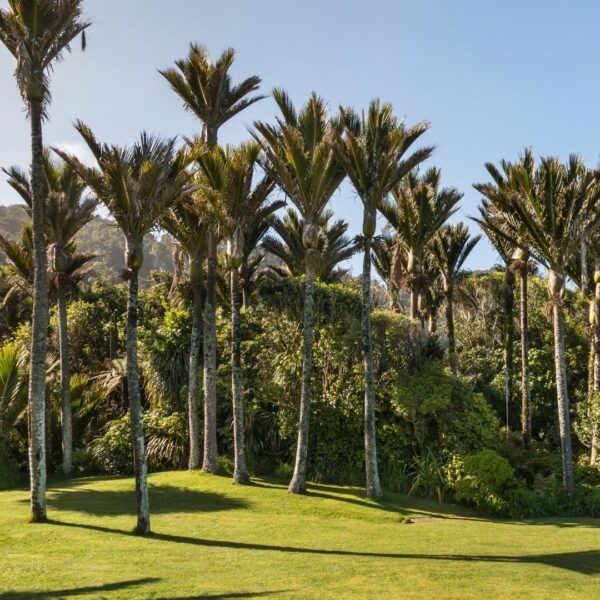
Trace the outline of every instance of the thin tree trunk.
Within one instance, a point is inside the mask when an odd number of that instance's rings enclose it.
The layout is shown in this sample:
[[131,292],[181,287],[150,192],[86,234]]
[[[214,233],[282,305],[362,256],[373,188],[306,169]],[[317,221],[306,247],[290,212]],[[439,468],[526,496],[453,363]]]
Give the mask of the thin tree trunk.
[[567,385],[567,379],[564,344],[564,326],[562,308],[560,301],[554,301],[553,309],[554,348],[556,377],[557,400],[562,456],[563,480],[564,490],[571,496],[574,492],[574,483],[569,404]]
[[416,283],[412,282],[410,290],[410,314],[412,318],[416,320],[419,316],[418,305],[418,289]]
[[138,269],[129,269],[129,291],[127,309],[127,380],[130,411],[134,466],[137,512],[137,522],[136,531],[144,535],[150,533],[150,520],[147,481],[147,465],[144,444],[144,439],[137,353],[138,289],[138,280],[139,274]]
[[[593,380],[593,387],[594,393],[593,402],[596,403],[600,394],[600,272],[595,287],[594,314],[594,357]],[[590,464],[594,465],[597,461],[598,451],[598,425],[594,422],[592,425],[592,434],[590,460]],[[593,416],[597,415],[598,411],[594,409]]]
[[250,479],[246,464],[244,432],[244,404],[242,384],[241,357],[240,301],[240,277],[238,268],[231,268],[230,273],[230,284],[232,319],[231,324],[231,367],[233,410],[234,454],[234,469],[233,480],[235,484],[248,484]]
[[199,360],[200,346],[201,324],[202,319],[201,292],[197,284],[192,287],[192,322],[189,363],[188,386],[188,407],[189,439],[190,447],[189,451],[188,468],[192,470],[201,468],[201,451],[199,425],[198,404],[198,399],[200,390],[199,381],[199,368],[198,364]]
[[376,439],[375,388],[374,373],[374,364],[372,342],[371,318],[371,240],[368,236],[365,241],[363,264],[362,293],[362,338],[364,358],[365,382],[364,411],[364,432],[366,479],[366,487],[367,497],[376,499],[383,495],[379,478],[377,458]]
[[434,313],[430,313],[428,317],[428,332],[430,335],[434,335],[437,331],[437,321],[436,316]]
[[455,377],[457,374],[457,362],[455,341],[455,337],[453,313],[453,293],[451,289],[446,294],[446,318],[448,342],[449,360],[452,373]]
[[207,236],[208,240],[207,269],[206,291],[204,325],[204,432],[204,453],[202,471],[209,473],[218,473],[219,466],[217,440],[217,409],[216,386],[216,356],[217,352],[216,329],[216,281],[217,259],[217,243],[214,231],[209,231]]
[[505,326],[505,423],[507,436],[510,429],[510,409],[512,401],[513,393],[514,335],[514,276],[512,272],[507,269],[505,276],[504,300]]
[[45,432],[45,380],[48,324],[49,320],[46,245],[44,234],[44,209],[43,166],[42,111],[40,101],[30,101],[32,165],[31,166],[32,196],[32,215],[34,266],[33,312],[29,387],[28,392],[28,403],[30,418],[29,460],[32,522],[43,522],[47,520],[46,505],[46,481],[47,477],[46,466]]
[[523,443],[525,449],[530,449],[532,440],[532,418],[530,388],[529,350],[528,329],[528,286],[527,261],[520,269],[520,331],[521,353],[521,415]]
[[309,426],[311,406],[311,384],[314,329],[314,269],[307,252],[304,298],[304,327],[302,383],[300,411],[296,457],[293,476],[288,488],[289,493],[302,493],[306,491],[306,484]]
[[64,287],[61,283],[57,290],[57,298],[59,333],[60,364],[61,374],[61,421],[62,449],[62,469],[64,474],[70,474],[72,470],[72,455],[73,451],[72,428],[72,417],[70,391],[70,363],[68,353],[68,337],[67,304],[66,295]]

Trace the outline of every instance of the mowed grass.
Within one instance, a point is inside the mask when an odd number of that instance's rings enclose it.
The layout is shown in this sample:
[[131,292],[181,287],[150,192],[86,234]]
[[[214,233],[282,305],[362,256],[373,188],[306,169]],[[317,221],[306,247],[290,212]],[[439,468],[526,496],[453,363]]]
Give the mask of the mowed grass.
[[[383,599],[396,598],[409,599],[574,598],[600,598],[600,520],[504,522],[473,518],[457,508],[389,494],[382,503],[369,502],[359,488],[313,485],[306,496],[290,496],[283,484],[258,479],[252,487],[233,486],[228,478],[183,472],[164,472],[150,476],[153,536],[144,538],[133,535],[134,515],[133,481],[129,478],[89,478],[51,483],[48,496],[50,524],[27,524],[29,507],[27,490],[0,492],[0,598],[34,599],[47,598],[182,598]],[[415,523],[402,522],[410,516]]]

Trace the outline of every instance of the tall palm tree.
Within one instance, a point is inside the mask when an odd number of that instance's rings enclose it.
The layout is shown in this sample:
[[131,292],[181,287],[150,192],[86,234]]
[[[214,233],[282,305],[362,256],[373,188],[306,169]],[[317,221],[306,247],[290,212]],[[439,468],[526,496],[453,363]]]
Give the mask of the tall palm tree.
[[249,142],[237,148],[223,150],[216,148],[210,153],[202,154],[198,159],[202,174],[200,178],[203,193],[207,196],[220,217],[219,222],[227,244],[226,258],[230,281],[231,315],[231,368],[234,444],[234,468],[233,481],[237,484],[247,484],[250,480],[246,464],[244,436],[244,409],[242,381],[240,311],[240,272],[248,223],[264,220],[271,214],[282,206],[283,202],[269,202],[269,197],[274,187],[274,181],[266,175],[256,182],[255,177],[261,150],[260,144],[253,142]]
[[466,226],[462,222],[454,225],[444,225],[436,235],[431,244],[431,253],[442,275],[444,292],[446,301],[446,318],[448,341],[449,360],[453,374],[457,374],[457,363],[454,324],[453,301],[454,288],[461,274],[461,269],[468,256],[482,236],[471,236]]
[[43,146],[42,123],[46,116],[51,97],[49,87],[49,74],[53,67],[70,48],[70,44],[77,36],[82,35],[82,46],[85,47],[85,30],[90,24],[81,20],[82,0],[8,0],[9,9],[0,9],[0,40],[16,60],[15,77],[29,116],[31,125],[31,180],[33,197],[32,214],[33,226],[34,268],[32,338],[28,399],[30,416],[29,463],[30,472],[32,521],[43,522],[47,519],[46,504],[45,409],[45,367],[47,348],[47,336],[49,316],[46,268],[46,247],[44,235]]
[[[492,182],[472,186],[485,197],[481,219],[475,219],[482,227],[496,248],[501,244],[512,248],[505,264],[511,271],[519,274],[520,303],[521,388],[521,426],[524,448],[531,448],[532,426],[529,356],[528,309],[528,276],[530,268],[529,250],[522,242],[527,237],[526,232],[521,231],[521,222],[512,215],[509,197],[519,193],[518,186],[511,174],[513,163],[502,160],[499,169],[490,164],[486,165],[492,177]],[[533,180],[535,163],[531,150],[527,148],[519,160],[521,167],[527,171]],[[509,240],[511,236],[520,240],[522,245],[516,245]],[[493,218],[485,219],[485,213],[489,213]]]
[[[304,220],[294,208],[288,208],[283,217],[275,216],[268,219],[269,224],[277,236],[270,234],[265,236],[262,246],[266,252],[280,260],[282,264],[270,264],[269,268],[271,272],[281,277],[298,277],[305,274],[306,266],[306,249],[303,242]],[[319,258],[314,267],[315,278],[325,283],[339,283],[349,270],[338,266],[342,262],[352,257],[356,251],[355,243],[346,233],[349,225],[342,220],[336,220],[330,225],[334,215],[332,210],[324,210],[318,219],[318,244]]]
[[413,143],[428,129],[428,123],[422,122],[408,129],[393,115],[392,105],[375,100],[370,105],[367,113],[360,116],[351,109],[340,108],[340,123],[342,130],[336,144],[336,155],[363,204],[363,224],[360,242],[364,253],[362,279],[362,316],[361,320],[365,378],[364,430],[367,497],[380,498],[382,493],[378,472],[376,445],[375,392],[371,323],[371,247],[376,228],[377,211],[390,191],[414,168],[431,155],[433,148],[421,149],[405,157]]
[[[570,495],[574,492],[571,434],[564,341],[563,301],[567,264],[579,245],[582,237],[588,237],[600,220],[600,188],[592,173],[585,169],[581,159],[573,154],[564,165],[556,157],[542,158],[537,168],[529,168],[519,163],[511,169],[512,185],[516,192],[508,196],[508,206],[511,216],[518,220],[526,236],[525,240],[511,240],[518,246],[531,249],[534,256],[548,268],[548,294],[552,308],[553,320],[557,400],[563,468],[563,484],[566,492]],[[498,170],[492,165],[485,166],[492,175]]]
[[[72,423],[70,393],[70,365],[68,351],[67,295],[70,288],[88,272],[84,266],[97,256],[93,253],[75,254],[74,236],[92,219],[98,202],[95,198],[85,195],[86,186],[80,178],[70,166],[58,164],[51,159],[49,152],[45,149],[43,160],[44,169],[45,223],[45,233],[46,241],[49,246],[51,283],[55,291],[58,311],[61,384],[61,401],[62,469],[65,474],[70,474],[72,469]],[[4,172],[9,176],[8,182],[17,192],[25,202],[31,217],[33,208],[33,194],[31,181],[27,173],[14,167]]]
[[147,467],[144,443],[137,349],[138,299],[139,271],[143,263],[143,237],[159,220],[167,210],[192,193],[191,175],[186,169],[191,159],[186,149],[176,152],[174,139],[162,140],[143,133],[132,147],[126,148],[99,143],[86,125],[79,121],[75,125],[96,160],[98,167],[86,167],[74,156],[55,150],[79,175],[109,211],[126,238],[125,264],[129,287],[127,310],[127,379],[133,444],[137,507],[137,531],[143,535],[150,532],[150,521],[147,484]]
[[[182,99],[186,110],[193,113],[203,124],[202,138],[210,150],[217,145],[219,128],[242,111],[265,96],[253,95],[258,89],[261,81],[257,76],[248,77],[236,85],[232,81],[230,71],[235,59],[235,51],[230,48],[225,50],[214,63],[211,59],[206,48],[198,44],[190,44],[188,56],[175,62],[175,67],[160,71],[176,94]],[[214,473],[219,469],[217,442],[216,399],[217,344],[216,335],[216,301],[217,255],[218,238],[214,229],[210,227],[207,233],[207,271],[205,295],[203,360],[204,370],[204,451],[202,471]]]
[[188,468],[193,470],[201,468],[201,451],[198,410],[199,384],[199,362],[202,312],[202,292],[203,266],[206,256],[206,249],[208,226],[206,215],[202,214],[205,204],[198,195],[194,195],[168,210],[160,219],[160,225],[172,236],[187,255],[188,269],[188,282],[191,289],[192,301],[192,323],[190,345],[188,384],[188,407],[189,447]]
[[[440,188],[441,172],[438,168],[431,167],[421,177],[416,169],[405,176],[401,183],[392,190],[393,201],[382,202],[381,211],[396,234],[396,256],[394,262],[395,278],[408,280],[410,292],[410,312],[413,319],[418,319],[418,297],[423,278],[422,267],[427,246],[440,228],[457,209],[457,205],[463,195],[454,188]],[[406,273],[401,273],[401,265],[405,265]]]
[[343,180],[344,172],[335,156],[334,147],[336,136],[335,125],[328,115],[325,101],[313,93],[304,108],[297,112],[287,94],[282,89],[274,89],[273,95],[281,113],[275,126],[256,121],[254,135],[262,146],[266,156],[264,167],[296,207],[304,221],[303,234],[303,244],[306,250],[306,268],[304,298],[304,320],[303,363],[299,429],[294,473],[288,489],[293,493],[303,493],[306,489],[306,478],[311,397],[311,383],[314,328],[314,290],[315,268],[320,259],[318,222],[331,197]]
[[392,311],[398,311],[398,297],[400,290],[393,275],[393,270],[392,265],[394,253],[394,248],[396,243],[392,235],[385,232],[373,240],[372,249],[372,263],[377,273],[384,283],[386,287],[388,295],[388,308]]

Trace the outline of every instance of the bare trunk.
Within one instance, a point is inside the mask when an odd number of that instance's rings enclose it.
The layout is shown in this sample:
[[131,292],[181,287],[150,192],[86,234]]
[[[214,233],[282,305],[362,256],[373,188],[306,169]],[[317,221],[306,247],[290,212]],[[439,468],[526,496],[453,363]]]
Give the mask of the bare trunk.
[[137,346],[138,296],[138,280],[139,274],[138,269],[129,269],[129,289],[127,309],[127,381],[130,412],[133,453],[136,495],[137,515],[136,532],[144,535],[150,533],[150,521],[147,479],[147,465],[144,444],[144,439],[138,365]]
[[73,450],[72,431],[72,417],[70,391],[70,363],[68,353],[68,330],[66,293],[63,285],[58,286],[57,295],[59,334],[60,363],[61,373],[61,424],[62,446],[62,469],[65,474],[70,474],[72,470],[72,454]]
[[505,423],[507,435],[510,430],[510,409],[513,395],[514,333],[514,276],[512,272],[507,269],[505,277],[504,299],[505,327]]
[[[598,398],[600,394],[600,277],[599,280],[595,285],[594,316],[594,355],[593,378],[593,385],[594,395],[593,402],[598,402]],[[590,460],[591,465],[596,464],[598,453],[598,425],[594,422],[592,426],[592,434]],[[597,414],[596,410],[593,415]]]
[[240,299],[240,278],[238,269],[234,268],[230,270],[230,283],[232,319],[231,324],[231,352],[233,415],[234,447],[234,468],[233,481],[237,484],[248,484],[250,480],[246,464],[244,433],[244,404],[242,384],[241,359]]
[[430,313],[428,317],[428,332],[430,335],[434,335],[437,331],[437,321],[436,316],[434,313]]
[[574,483],[569,404],[567,385],[567,378],[564,347],[564,326],[562,308],[560,301],[554,301],[553,308],[554,348],[558,412],[562,455],[563,485],[566,493],[570,495],[574,494]]
[[418,291],[416,283],[412,282],[410,290],[410,312],[411,318],[415,319],[415,320],[419,318],[418,303]]
[[42,131],[42,109],[40,101],[30,101],[32,164],[31,165],[33,249],[34,253],[34,277],[32,331],[29,387],[28,392],[28,403],[30,419],[29,460],[32,522],[43,522],[47,520],[46,505],[46,484],[47,474],[46,470],[45,427],[45,380],[48,324],[49,320],[46,245],[44,234],[43,146]]
[[520,274],[520,331],[521,353],[521,418],[523,441],[524,449],[531,449],[532,433],[532,418],[530,388],[529,350],[528,329],[528,286],[527,263],[521,267]]
[[314,329],[314,272],[312,263],[307,256],[304,298],[304,329],[302,382],[300,412],[297,447],[294,471],[293,476],[288,488],[289,493],[302,493],[306,491],[306,480],[308,449],[308,439],[311,404],[311,384]]
[[203,347],[204,363],[204,453],[202,471],[209,473],[218,473],[219,466],[217,442],[217,409],[216,386],[216,358],[217,352],[216,329],[216,281],[217,259],[217,240],[214,232],[209,230],[208,237],[207,272],[204,323],[204,343]]
[[455,341],[455,337],[453,313],[453,290],[450,288],[446,294],[446,318],[448,342],[449,359],[451,370],[455,377],[457,374],[457,361]]
[[192,294],[192,322],[189,363],[188,386],[188,406],[189,440],[190,446],[189,451],[188,468],[191,470],[199,469],[201,465],[201,454],[199,424],[198,407],[198,399],[200,390],[199,381],[199,360],[202,313],[201,300],[201,292],[198,285],[193,285]]
[[378,473],[376,441],[376,427],[374,365],[372,342],[371,319],[371,239],[367,237],[365,243],[363,266],[362,297],[362,338],[364,358],[365,382],[364,411],[364,431],[366,478],[366,491],[369,498],[379,498],[383,495]]

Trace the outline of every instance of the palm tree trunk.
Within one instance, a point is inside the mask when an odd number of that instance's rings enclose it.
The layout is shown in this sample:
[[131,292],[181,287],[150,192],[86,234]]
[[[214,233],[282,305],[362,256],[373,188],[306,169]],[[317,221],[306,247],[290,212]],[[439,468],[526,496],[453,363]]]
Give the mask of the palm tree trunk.
[[32,522],[43,522],[47,520],[46,507],[46,490],[45,407],[45,385],[48,324],[49,320],[46,245],[44,234],[43,148],[42,129],[42,109],[40,101],[30,101],[32,164],[31,162],[31,178],[33,195],[32,218],[34,261],[34,278],[33,301],[32,332],[28,403],[30,419],[29,460]]
[[314,329],[314,272],[312,262],[307,251],[304,297],[304,328],[302,381],[300,413],[296,457],[293,476],[288,488],[289,493],[302,493],[306,491],[306,483],[309,427],[311,404],[311,384]]
[[563,484],[565,491],[571,496],[574,492],[574,481],[569,406],[564,344],[564,325],[561,301],[554,301],[553,308],[554,348],[555,359],[556,381],[559,424],[562,454]]
[[216,473],[219,468],[217,441],[217,409],[216,386],[216,283],[217,257],[217,240],[214,232],[209,230],[208,235],[207,273],[204,324],[204,343],[203,347],[204,361],[204,453],[202,471],[209,473]]
[[138,294],[138,280],[139,274],[138,269],[129,269],[129,291],[127,309],[127,382],[130,411],[136,491],[137,517],[136,531],[144,535],[150,533],[150,520],[147,481],[147,465],[144,444],[144,439],[138,365],[137,348]]
[[199,469],[201,465],[201,455],[198,408],[199,386],[199,367],[198,367],[200,347],[201,324],[202,320],[201,292],[198,285],[193,285],[192,294],[192,321],[189,362],[188,387],[188,407],[189,439],[190,447],[189,451],[188,468],[191,470]]
[[362,293],[362,337],[364,358],[365,380],[364,413],[364,431],[366,478],[366,491],[369,498],[381,498],[382,492],[378,472],[376,441],[375,387],[374,374],[374,364],[372,343],[371,318],[371,238],[367,237],[365,241],[363,264]]
[[246,464],[244,433],[244,405],[242,383],[241,360],[240,300],[240,277],[238,268],[231,268],[230,273],[230,284],[232,319],[231,324],[231,366],[233,409],[234,455],[234,468],[233,481],[237,484],[248,484],[250,480]]
[[455,335],[453,313],[453,294],[451,289],[446,294],[446,319],[448,342],[449,361],[452,373],[455,377],[457,374],[457,362],[455,340]]
[[[595,284],[594,315],[594,355],[593,378],[593,389],[594,393],[593,402],[598,402],[598,398],[600,394],[600,276]],[[594,465],[597,461],[598,451],[598,425],[594,420],[592,427],[592,434],[591,445],[590,464]],[[593,411],[595,417],[597,410]]]
[[510,429],[510,409],[513,395],[514,333],[514,276],[512,272],[507,269],[505,277],[504,298],[505,334],[505,415],[506,432],[507,436]]
[[410,289],[410,314],[412,319],[418,319],[418,289],[416,283],[412,282]]
[[528,329],[528,285],[527,262],[520,268],[520,331],[521,353],[521,415],[523,443],[525,449],[531,449],[532,433],[532,418],[530,388],[529,350]]
[[59,284],[57,291],[57,296],[59,340],[61,379],[61,417],[62,421],[61,425],[62,443],[62,469],[64,474],[70,474],[72,470],[72,454],[73,450],[72,429],[72,419],[70,389],[70,363],[68,353],[68,332],[67,309],[66,292],[63,284]]

